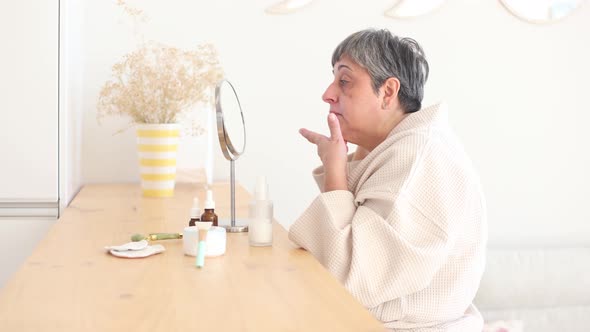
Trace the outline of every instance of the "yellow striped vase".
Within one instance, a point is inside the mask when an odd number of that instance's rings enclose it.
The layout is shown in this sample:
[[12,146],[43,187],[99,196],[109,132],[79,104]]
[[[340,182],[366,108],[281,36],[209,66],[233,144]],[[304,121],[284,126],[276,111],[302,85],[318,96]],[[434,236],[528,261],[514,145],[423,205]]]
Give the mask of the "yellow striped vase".
[[179,139],[180,128],[178,124],[142,124],[137,126],[137,141],[141,181],[143,196],[150,197],[169,197],[173,196],[175,183],[177,154]]

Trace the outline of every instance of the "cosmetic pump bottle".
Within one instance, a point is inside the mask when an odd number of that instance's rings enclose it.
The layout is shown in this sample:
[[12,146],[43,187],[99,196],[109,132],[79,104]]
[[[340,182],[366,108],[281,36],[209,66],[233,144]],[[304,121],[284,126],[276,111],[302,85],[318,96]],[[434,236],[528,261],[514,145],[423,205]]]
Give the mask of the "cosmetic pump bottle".
[[201,211],[199,205],[199,201],[198,197],[194,197],[193,202],[193,204],[191,208],[190,213],[189,227],[191,226],[195,226],[195,223],[200,221],[201,213]]
[[199,221],[206,222],[213,222],[212,226],[218,226],[218,217],[214,212],[215,206],[215,202],[213,199],[213,195],[211,190],[207,190],[206,193],[206,200],[204,205],[204,209],[205,211],[201,216],[201,220]]
[[252,246],[271,246],[273,234],[272,226],[273,216],[273,202],[269,199],[268,186],[265,177],[259,176],[256,185],[254,192],[254,197],[249,206],[249,244]]

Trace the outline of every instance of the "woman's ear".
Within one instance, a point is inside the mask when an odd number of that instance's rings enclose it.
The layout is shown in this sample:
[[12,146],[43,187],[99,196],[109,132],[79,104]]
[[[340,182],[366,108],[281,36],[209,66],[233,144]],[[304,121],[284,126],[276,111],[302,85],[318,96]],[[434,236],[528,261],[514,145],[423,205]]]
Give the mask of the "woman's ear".
[[400,83],[398,79],[394,77],[390,77],[384,82],[382,86],[383,96],[382,108],[385,109],[389,108],[392,104],[397,101],[398,94],[400,87]]

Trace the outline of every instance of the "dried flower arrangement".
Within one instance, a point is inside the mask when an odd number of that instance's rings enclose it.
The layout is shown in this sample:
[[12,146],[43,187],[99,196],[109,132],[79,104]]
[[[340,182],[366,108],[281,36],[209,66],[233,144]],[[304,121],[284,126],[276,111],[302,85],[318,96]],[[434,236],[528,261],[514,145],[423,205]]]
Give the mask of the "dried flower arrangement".
[[[177,123],[183,119],[190,107],[198,103],[212,104],[212,90],[217,82],[223,77],[223,72],[218,59],[218,55],[212,44],[201,44],[194,50],[187,51],[154,42],[149,42],[143,44],[136,50],[124,56],[123,60],[113,65],[112,70],[113,79],[105,83],[100,92],[97,108],[97,117],[100,122],[106,115],[120,115],[130,117],[133,123]],[[117,4],[122,7],[128,15],[135,17],[143,13],[126,5],[124,1],[119,0]],[[188,125],[191,135],[198,135],[204,131],[193,121]]]

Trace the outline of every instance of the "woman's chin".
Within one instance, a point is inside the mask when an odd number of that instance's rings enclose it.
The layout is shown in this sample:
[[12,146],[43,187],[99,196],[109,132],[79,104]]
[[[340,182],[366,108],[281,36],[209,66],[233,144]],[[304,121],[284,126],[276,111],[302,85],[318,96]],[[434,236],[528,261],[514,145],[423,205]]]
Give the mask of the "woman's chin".
[[356,144],[354,141],[354,138],[351,138],[346,135],[343,132],[343,136],[342,136],[346,144],[347,143]]

